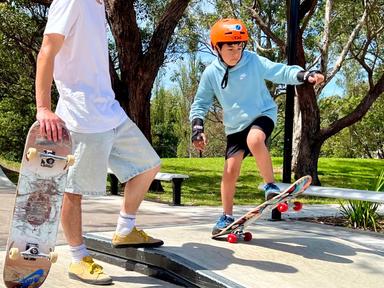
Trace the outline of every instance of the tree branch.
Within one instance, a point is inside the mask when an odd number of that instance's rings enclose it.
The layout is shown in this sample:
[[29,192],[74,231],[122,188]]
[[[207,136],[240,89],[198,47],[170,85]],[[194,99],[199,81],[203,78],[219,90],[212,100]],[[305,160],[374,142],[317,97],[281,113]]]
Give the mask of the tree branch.
[[299,7],[299,23],[302,22],[301,30],[304,31],[306,28],[309,22],[309,21],[314,13],[316,8],[317,0],[306,0],[302,2]]
[[355,123],[361,119],[367,112],[372,105],[384,92],[384,72],[378,81],[375,86],[370,88],[366,95],[355,109],[351,113],[344,117],[334,122],[327,128],[321,129],[320,134],[320,138],[323,140],[327,139],[340,131],[344,128],[349,126]]
[[256,10],[257,9],[249,8],[250,7],[246,8],[251,12],[251,15],[254,20],[255,20],[257,24],[264,33],[270,38],[274,41],[279,48],[283,56],[284,55],[286,54],[286,43],[275,34],[271,31],[271,30],[263,20],[259,14]]
[[341,68],[342,64],[344,61],[346,56],[349,51],[352,44],[354,40],[358,34],[366,20],[368,13],[368,7],[366,4],[364,10],[362,17],[361,18],[356,25],[349,38],[338,58],[333,69],[327,76],[325,80],[321,85],[319,91],[331,81],[336,74]]
[[128,77],[132,73],[132,69],[138,65],[139,58],[142,54],[142,41],[139,27],[138,27],[136,19],[136,13],[134,7],[134,0],[106,0],[105,2],[108,18],[111,24],[111,28],[116,44],[117,50],[120,56],[119,58],[125,60],[120,62],[120,66],[122,78]]
[[[152,73],[157,73],[158,69],[163,64],[165,52],[176,27],[179,21],[183,15],[188,5],[191,0],[172,0],[159,22],[151,38],[147,52],[146,52],[144,60],[141,66],[141,68],[145,70],[149,65],[157,69],[151,69]],[[153,77],[157,76],[150,73],[147,73],[147,77]]]
[[328,56],[329,48],[329,42],[330,28],[331,16],[333,0],[327,0],[326,2],[325,11],[324,22],[323,42],[322,46],[320,50],[321,54],[321,60],[320,64],[321,68],[320,68],[324,75],[326,76],[328,64],[328,60],[329,54]]

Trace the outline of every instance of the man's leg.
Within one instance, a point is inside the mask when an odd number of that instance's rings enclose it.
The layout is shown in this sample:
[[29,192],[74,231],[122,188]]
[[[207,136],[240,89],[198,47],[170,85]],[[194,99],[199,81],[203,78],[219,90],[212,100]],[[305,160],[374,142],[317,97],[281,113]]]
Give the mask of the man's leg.
[[83,244],[82,231],[82,217],[81,206],[82,196],[77,194],[68,193],[64,193],[62,209],[61,221],[65,237],[69,245],[73,247]]
[[160,165],[153,168],[138,175],[126,182],[124,190],[124,197],[121,211],[127,214],[136,214],[137,211],[155,176],[160,170]]
[[160,165],[153,168],[136,176],[128,181],[125,186],[123,203],[121,209],[115,233],[112,240],[113,247],[146,247],[144,246],[154,247],[163,245],[163,241],[158,239],[153,238],[145,233],[144,231],[136,229],[135,224],[137,211],[157,172],[160,172]]
[[138,247],[149,246],[153,247],[162,245],[163,241],[151,237],[141,230],[136,229],[135,225],[136,215],[137,211],[157,172],[160,172],[160,159],[156,152],[142,133],[132,121],[129,119],[116,129],[116,134],[109,159],[109,167],[122,182],[126,182],[124,190],[124,197],[115,233],[112,240],[113,247],[128,247],[133,246]]
[[81,206],[82,196],[80,195],[69,193],[64,193],[61,222],[65,236],[70,247],[70,251],[72,256],[72,262],[69,268],[69,276],[74,279],[82,281],[86,283],[98,285],[104,285],[112,283],[112,278],[105,274],[102,267],[96,264],[90,256],[83,242],[82,233],[82,217]]

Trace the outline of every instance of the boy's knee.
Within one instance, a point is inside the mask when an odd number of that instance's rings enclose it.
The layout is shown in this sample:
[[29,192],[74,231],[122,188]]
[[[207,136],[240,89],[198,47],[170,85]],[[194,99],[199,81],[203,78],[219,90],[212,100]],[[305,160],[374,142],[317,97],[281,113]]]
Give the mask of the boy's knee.
[[252,152],[252,148],[262,148],[266,146],[265,143],[265,137],[262,135],[258,135],[247,139],[247,142],[248,146]]
[[231,167],[227,167],[224,172],[223,179],[229,181],[236,181],[238,177],[239,173],[240,172],[236,169]]

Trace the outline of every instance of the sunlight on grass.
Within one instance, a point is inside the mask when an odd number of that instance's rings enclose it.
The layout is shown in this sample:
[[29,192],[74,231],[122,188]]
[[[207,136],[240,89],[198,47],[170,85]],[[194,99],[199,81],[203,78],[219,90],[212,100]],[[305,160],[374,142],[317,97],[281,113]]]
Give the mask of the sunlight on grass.
[[[162,159],[162,172],[176,173],[189,175],[190,178],[184,181],[182,185],[182,196],[181,203],[187,205],[221,205],[220,198],[220,185],[224,162],[224,158],[171,158],[167,159]],[[337,187],[364,190],[375,190],[375,185],[377,182],[377,177],[384,168],[384,161],[372,159],[352,159],[320,158],[318,170],[320,180],[323,186]],[[247,157],[243,162],[241,173],[237,186],[237,190],[235,200],[235,204],[240,205],[255,205],[264,202],[264,195],[257,187],[263,182],[253,158]],[[162,182],[165,191],[161,193],[155,192],[148,192],[147,199],[166,202],[172,202],[172,186],[170,183]],[[283,161],[282,157],[274,157],[273,162],[275,177],[277,182],[282,182],[282,166]],[[302,202],[307,203],[317,204],[324,203],[338,203],[338,199],[330,199],[310,197],[303,197]],[[18,171],[20,163],[0,159],[0,165],[8,169]],[[17,183],[17,173],[11,176],[13,182]],[[3,171],[9,174],[10,171]]]
[[[224,162],[224,158],[173,158],[171,159],[162,159],[162,172],[176,173],[190,175],[189,179],[185,180],[182,186],[182,203],[186,205],[221,205],[220,200],[220,184]],[[378,174],[384,167],[384,163],[382,160],[362,159],[340,159],[322,158],[319,162],[319,176],[323,186],[350,188],[362,190],[374,190],[374,186]],[[258,186],[262,181],[253,158],[248,157],[244,160],[236,191],[235,204],[240,205],[250,205],[259,204],[264,201],[264,194],[258,190]],[[164,183],[163,185],[165,192],[161,194],[155,193],[149,193],[150,198],[168,202],[172,202],[172,188],[170,183]],[[273,158],[273,163],[276,181],[282,182],[282,167],[283,159],[281,158]],[[304,203],[318,204],[325,203],[339,203],[338,199],[330,199],[310,197],[302,197]]]

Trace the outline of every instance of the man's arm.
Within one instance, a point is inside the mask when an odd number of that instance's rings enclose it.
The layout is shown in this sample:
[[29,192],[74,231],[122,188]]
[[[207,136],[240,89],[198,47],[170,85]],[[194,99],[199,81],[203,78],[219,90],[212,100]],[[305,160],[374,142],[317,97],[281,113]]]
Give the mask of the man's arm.
[[64,40],[64,36],[60,34],[48,34],[44,35],[41,48],[37,58],[37,68],[35,86],[37,112],[36,117],[40,124],[40,130],[41,134],[46,136],[50,140],[58,141],[62,139],[62,127],[64,123],[51,109],[51,88],[53,79],[54,63],[55,57],[62,47]]

